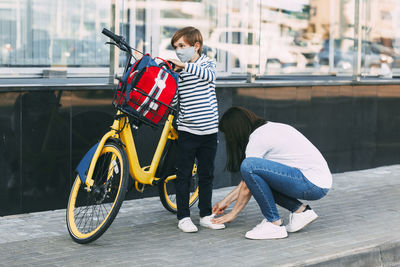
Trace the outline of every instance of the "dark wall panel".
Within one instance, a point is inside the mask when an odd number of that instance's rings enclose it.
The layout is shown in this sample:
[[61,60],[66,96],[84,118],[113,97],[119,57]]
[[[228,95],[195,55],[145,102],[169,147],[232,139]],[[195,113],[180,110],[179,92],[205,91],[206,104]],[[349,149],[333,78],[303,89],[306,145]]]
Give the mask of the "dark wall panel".
[[66,194],[65,189],[68,185],[70,165],[69,157],[70,153],[69,137],[70,135],[70,119],[69,106],[63,107],[60,103],[64,101],[63,98],[69,99],[70,92],[66,91],[42,91],[38,92],[32,92],[22,93],[16,102],[16,108],[22,110],[17,117],[17,121],[21,119],[21,131],[15,134],[20,137],[21,157],[21,163],[22,195],[21,208],[23,212],[28,212],[32,210],[40,210],[55,209],[61,206],[65,202]]
[[21,164],[21,146],[19,145],[21,142],[21,105],[16,104],[19,100],[22,94],[15,92],[17,93],[4,93],[0,94],[0,175],[0,216],[3,215],[13,213],[20,212],[21,208],[22,193]]
[[[74,179],[73,170],[87,150],[98,141],[111,125],[115,111],[111,103],[113,91],[91,89],[74,91],[44,90],[0,93],[0,185],[0,216],[10,214],[64,208]],[[269,120],[291,124],[306,136],[324,155],[333,173],[400,163],[400,86],[353,86],[347,85],[322,87],[311,86],[297,87],[256,88],[228,87],[218,86],[217,91],[220,116],[231,106],[244,106]],[[161,130],[141,126],[134,134],[141,164],[145,166],[150,164]],[[239,174],[230,174],[225,171],[225,143],[223,134],[219,132],[219,144],[217,152],[214,187],[218,188],[237,184],[241,179]],[[129,192],[128,198],[139,198],[158,195],[156,188],[148,186],[143,194],[133,190]]]

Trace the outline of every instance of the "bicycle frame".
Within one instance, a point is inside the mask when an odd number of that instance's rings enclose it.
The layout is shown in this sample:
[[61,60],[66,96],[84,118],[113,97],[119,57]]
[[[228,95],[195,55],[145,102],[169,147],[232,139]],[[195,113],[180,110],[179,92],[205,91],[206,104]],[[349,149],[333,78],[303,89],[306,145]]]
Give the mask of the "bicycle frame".
[[141,167],[140,165],[132,132],[128,117],[118,110],[116,118],[111,126],[111,130],[104,135],[100,141],[94,154],[89,167],[85,184],[90,188],[94,182],[92,177],[95,165],[102,149],[107,140],[113,138],[121,140],[129,161],[129,172],[131,176],[135,181],[136,188],[139,192],[144,190],[138,188],[138,183],[145,185],[154,185],[160,178],[155,176],[161,157],[168,139],[174,140],[177,139],[177,132],[173,126],[172,123],[174,117],[171,113],[167,119],[164,126],[150,166]]
[[[129,172],[131,176],[135,181],[135,186],[138,191],[142,192],[144,188],[140,189],[138,187],[138,183],[145,185],[154,185],[160,178],[155,176],[161,157],[168,139],[174,140],[178,137],[177,133],[172,124],[174,116],[175,115],[169,114],[164,126],[155,152],[150,166],[141,167],[139,161],[133,136],[131,127],[128,116],[122,112],[118,110],[110,131],[105,134],[97,145],[93,147],[88,153],[88,159],[90,159],[90,166],[85,164],[81,170],[85,170],[85,177],[79,177],[87,186],[88,192],[94,183],[92,178],[96,163],[105,144],[109,139],[120,140],[124,149],[127,155],[129,164]],[[111,32],[105,29],[101,32],[115,41],[107,43],[115,45],[121,50],[126,52],[128,56],[124,70],[123,75],[127,72],[130,65],[130,61],[133,56],[131,52],[133,50],[141,52],[131,47],[124,41],[123,37],[118,36]],[[80,176],[84,175],[82,171]]]

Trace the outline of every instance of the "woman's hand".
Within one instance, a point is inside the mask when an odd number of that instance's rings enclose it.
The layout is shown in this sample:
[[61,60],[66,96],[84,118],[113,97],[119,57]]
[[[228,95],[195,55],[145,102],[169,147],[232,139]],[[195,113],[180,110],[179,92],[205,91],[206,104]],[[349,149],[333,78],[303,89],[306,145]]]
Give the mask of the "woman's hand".
[[230,212],[220,217],[218,217],[211,219],[212,222],[216,224],[220,224],[227,223],[231,222],[236,219],[237,215],[237,214],[233,212]]
[[219,215],[223,213],[230,204],[234,201],[236,201],[232,211],[220,217],[215,218],[211,220],[214,224],[215,223],[219,224],[232,222],[244,208],[250,199],[252,195],[250,191],[247,187],[243,180],[231,193],[230,193],[222,200],[214,205],[213,210],[213,214]]
[[222,200],[218,202],[213,206],[212,213],[218,215],[219,215],[223,214],[227,207],[228,207],[228,202],[227,204],[225,200]]
[[166,61],[171,61],[175,66],[174,70],[175,72],[179,72],[180,71],[186,67],[186,63],[181,62],[180,60],[174,59],[169,59]]

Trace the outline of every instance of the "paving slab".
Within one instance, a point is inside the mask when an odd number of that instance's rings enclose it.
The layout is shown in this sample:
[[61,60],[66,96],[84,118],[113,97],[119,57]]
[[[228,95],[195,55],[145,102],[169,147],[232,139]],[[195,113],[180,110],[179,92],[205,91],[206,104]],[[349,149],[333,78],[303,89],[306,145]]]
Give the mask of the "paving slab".
[[[333,187],[324,199],[308,202],[320,217],[316,221],[301,231],[289,234],[288,238],[277,240],[249,240],[244,238],[244,234],[263,219],[256,202],[252,199],[235,221],[231,223],[223,230],[211,230],[200,227],[197,233],[183,233],[178,230],[176,216],[164,209],[158,197],[140,199],[125,201],[117,217],[107,232],[99,240],[83,246],[72,241],[67,231],[65,220],[65,210],[58,210],[0,217],[0,266],[190,266],[337,266],[400,266],[400,165],[392,165],[372,169],[334,174]],[[213,202],[218,201],[234,188],[232,187],[213,190]],[[191,207],[192,219],[197,225],[199,219],[197,207]],[[283,209],[279,209],[282,219],[287,221],[289,213]]]

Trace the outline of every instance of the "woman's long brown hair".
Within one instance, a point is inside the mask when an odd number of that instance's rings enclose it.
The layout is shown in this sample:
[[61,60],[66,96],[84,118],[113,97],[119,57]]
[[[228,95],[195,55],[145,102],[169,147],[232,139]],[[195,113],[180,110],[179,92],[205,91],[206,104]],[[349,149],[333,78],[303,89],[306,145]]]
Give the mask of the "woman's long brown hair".
[[232,172],[236,172],[240,170],[240,166],[245,157],[245,150],[248,143],[250,134],[257,128],[266,123],[266,120],[258,116],[251,111],[242,107],[231,107],[223,114],[221,118],[219,123],[219,127],[220,131],[224,133],[226,142],[226,150],[227,156],[226,169]]

